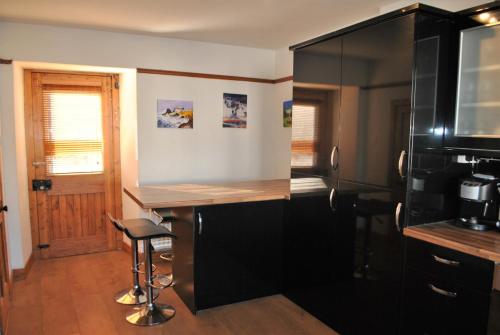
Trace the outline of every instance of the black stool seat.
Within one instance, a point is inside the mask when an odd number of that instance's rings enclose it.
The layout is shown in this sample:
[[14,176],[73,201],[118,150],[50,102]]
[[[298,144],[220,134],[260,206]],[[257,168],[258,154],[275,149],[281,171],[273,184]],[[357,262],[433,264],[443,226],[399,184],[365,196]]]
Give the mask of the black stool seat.
[[171,231],[164,227],[157,225],[152,221],[148,219],[141,218],[134,219],[120,220],[120,223],[123,225],[125,234],[132,240],[139,240],[152,239],[166,237],[172,238],[176,239],[176,237]]

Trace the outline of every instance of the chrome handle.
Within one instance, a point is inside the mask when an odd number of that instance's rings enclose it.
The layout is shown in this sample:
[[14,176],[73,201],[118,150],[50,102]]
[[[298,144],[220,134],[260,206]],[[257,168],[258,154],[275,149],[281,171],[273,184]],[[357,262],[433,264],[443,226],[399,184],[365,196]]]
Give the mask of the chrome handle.
[[437,262],[448,265],[453,266],[459,266],[460,264],[460,262],[458,261],[449,260],[435,255],[432,255],[433,259]]
[[433,291],[441,295],[452,298],[456,298],[457,297],[457,293],[444,290],[437,287],[431,284],[428,284],[429,288]]
[[336,211],[336,207],[333,206],[333,200],[336,195],[336,191],[334,187],[332,187],[329,198],[330,206],[332,210],[332,211]]
[[203,234],[202,233],[203,227],[203,221],[201,213],[198,213],[198,217],[199,229],[199,235]]
[[43,166],[46,165],[46,162],[42,161],[34,161],[33,163],[32,161],[32,166],[37,167]]
[[332,149],[330,160],[331,165],[334,170],[337,170],[338,166],[339,165],[338,160],[335,162],[338,151],[338,147],[336,146],[335,145]]
[[400,215],[403,204],[400,201],[397,205],[395,213],[395,224],[398,232],[401,231],[400,224],[399,219],[400,221]]
[[400,156],[398,162],[398,171],[401,178],[403,178],[405,177],[403,167],[404,169],[404,162],[406,154],[407,154],[405,150],[402,150],[400,154]]

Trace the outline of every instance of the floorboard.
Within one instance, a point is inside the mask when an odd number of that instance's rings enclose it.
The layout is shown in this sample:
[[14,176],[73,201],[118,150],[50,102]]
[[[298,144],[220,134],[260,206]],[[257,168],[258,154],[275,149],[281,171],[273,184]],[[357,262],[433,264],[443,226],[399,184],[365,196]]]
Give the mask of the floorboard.
[[[155,335],[283,335],[332,335],[337,334],[281,295],[277,295],[205,310],[193,316],[171,288],[162,291],[158,302],[168,303],[174,306],[177,312],[175,317],[165,324],[154,327],[139,327],[128,324],[124,319],[124,315],[130,307],[119,305],[112,298],[115,292],[130,285],[130,255],[122,251],[115,251],[77,256],[35,261],[31,270],[25,280],[15,282],[7,332],[8,335],[130,335],[134,334]],[[169,271],[168,264],[157,259],[156,264],[160,264],[160,272]]]

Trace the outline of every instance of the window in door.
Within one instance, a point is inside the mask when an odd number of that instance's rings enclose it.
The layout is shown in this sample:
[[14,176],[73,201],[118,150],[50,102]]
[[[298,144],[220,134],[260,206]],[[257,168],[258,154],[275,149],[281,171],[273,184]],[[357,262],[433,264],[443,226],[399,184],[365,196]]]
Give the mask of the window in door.
[[60,88],[47,86],[43,88],[43,144],[45,155],[45,161],[48,175],[103,173],[103,156],[104,148],[103,141],[102,102],[100,90],[83,87]]

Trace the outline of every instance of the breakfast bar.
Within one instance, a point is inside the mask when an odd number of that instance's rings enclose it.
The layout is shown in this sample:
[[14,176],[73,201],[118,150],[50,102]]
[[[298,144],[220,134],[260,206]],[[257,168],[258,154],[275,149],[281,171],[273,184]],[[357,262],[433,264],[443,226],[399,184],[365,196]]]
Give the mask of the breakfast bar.
[[175,281],[174,290],[193,313],[203,309],[279,293],[282,286],[282,244],[285,201],[290,198],[290,180],[266,180],[261,181],[218,183],[198,183],[167,185],[154,185],[139,187],[127,187],[123,190],[143,209],[168,211],[172,222],[172,231],[178,238],[174,243],[173,269]]

